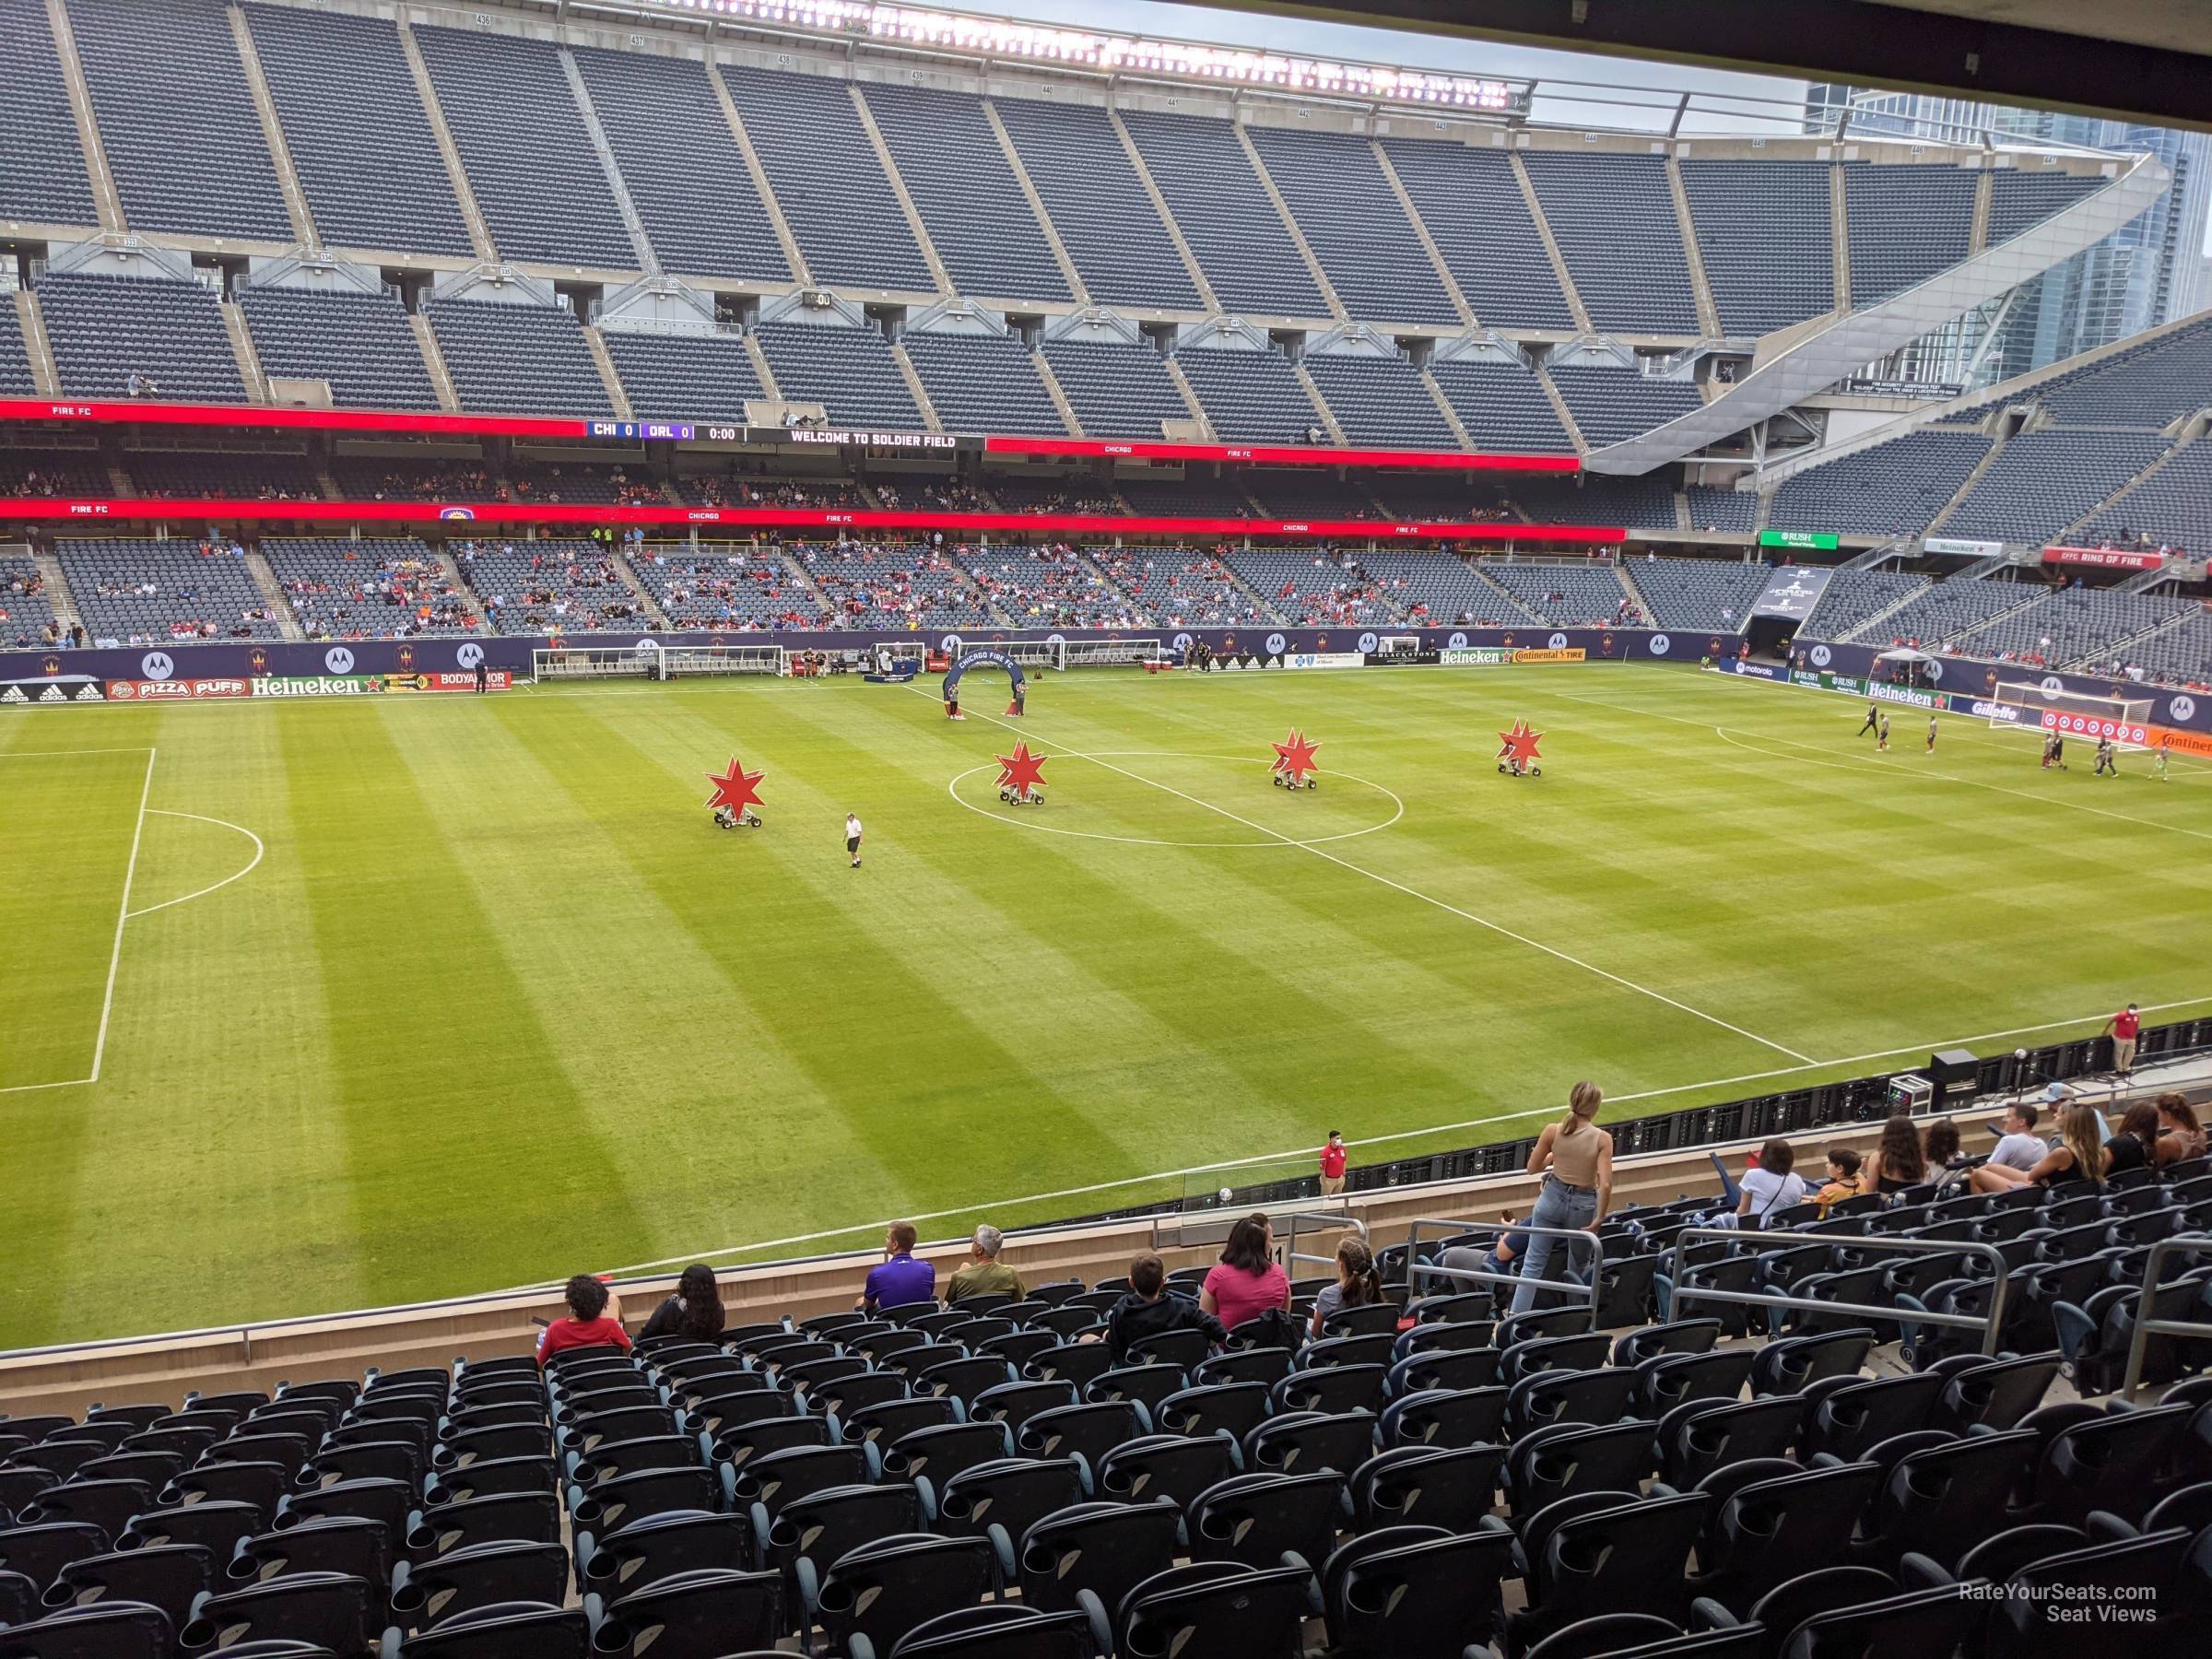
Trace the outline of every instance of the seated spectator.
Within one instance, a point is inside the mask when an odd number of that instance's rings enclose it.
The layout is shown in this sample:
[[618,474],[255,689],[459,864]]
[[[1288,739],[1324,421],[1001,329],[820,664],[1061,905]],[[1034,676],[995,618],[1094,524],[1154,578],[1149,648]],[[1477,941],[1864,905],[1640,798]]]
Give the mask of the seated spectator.
[[564,1293],[570,1315],[551,1322],[542,1332],[536,1347],[536,1359],[542,1368],[555,1354],[576,1348],[607,1345],[627,1351],[632,1343],[621,1322],[619,1301],[607,1284],[591,1275],[577,1275],[568,1281]]
[[2153,1163],[2156,1145],[2159,1135],[2159,1119],[2157,1107],[2151,1101],[2138,1100],[2127,1107],[2117,1133],[2103,1143],[2105,1177],[2150,1167]]
[[1814,1200],[1825,1210],[1831,1205],[1859,1194],[1859,1174],[1862,1161],[1857,1150],[1845,1146],[1836,1146],[1828,1148],[1826,1182],[1814,1195]]
[[1975,1193],[2003,1193],[2027,1183],[2055,1189],[2086,1181],[2093,1185],[2102,1185],[2106,1156],[2101,1141],[2104,1124],[2096,1109],[2083,1102],[2067,1105],[2059,1116],[2060,1140],[2027,1172],[1992,1162],[1971,1171],[1970,1184]]
[[1916,1184],[1924,1179],[1927,1165],[1919,1136],[1909,1116],[1894,1115],[1886,1121],[1877,1147],[1861,1165],[1861,1192],[1886,1195]]
[[949,1305],[978,1295],[1006,1293],[1019,1300],[1027,1296],[1025,1284],[1017,1273],[998,1260],[1004,1244],[1003,1233],[994,1226],[985,1224],[977,1226],[971,1240],[970,1262],[955,1272],[947,1285],[945,1301]]
[[[1218,1346],[1226,1341],[1227,1332],[1222,1323],[1191,1299],[1168,1293],[1165,1265],[1158,1254],[1147,1251],[1133,1258],[1128,1275],[1131,1288],[1108,1312],[1104,1338],[1115,1366],[1127,1362],[1132,1345],[1172,1331],[1196,1329],[1205,1332],[1210,1342]],[[1083,1342],[1100,1340],[1095,1333],[1082,1337]]]
[[2022,1174],[2033,1169],[2049,1150],[2048,1143],[2033,1133],[2038,1118],[2037,1107],[2029,1101],[2017,1101],[2007,1108],[1999,1122],[2000,1138],[1985,1163],[2019,1171]]
[[1343,1309],[1378,1304],[1383,1300],[1383,1287],[1370,1246],[1361,1239],[1348,1236],[1341,1241],[1336,1251],[1336,1282],[1324,1287],[1317,1295],[1310,1324],[1311,1335],[1321,1337],[1328,1321]]
[[2167,1092],[2159,1096],[2154,1103],[2159,1121],[2157,1160],[2161,1167],[2179,1160],[2202,1156],[2206,1150],[2206,1135],[2185,1097],[2178,1092]]
[[1927,1170],[1931,1176],[1936,1176],[1959,1158],[1961,1153],[1961,1139],[1956,1124],[1948,1116],[1932,1121],[1924,1131],[1924,1154]]
[[713,1341],[724,1327],[724,1312],[713,1270],[701,1263],[688,1266],[680,1276],[677,1292],[661,1301],[639,1335],[641,1341],[665,1336],[680,1336],[698,1341]]
[[918,1236],[913,1224],[904,1222],[892,1225],[885,1238],[885,1261],[868,1273],[863,1295],[854,1303],[855,1311],[873,1312],[884,1308],[935,1300],[935,1267],[914,1257],[912,1252]]
[[1206,1275],[1199,1298],[1200,1306],[1230,1330],[1268,1311],[1288,1312],[1291,1300],[1288,1280],[1282,1267],[1272,1259],[1273,1238],[1270,1221],[1265,1214],[1254,1213],[1235,1223],[1216,1266]]
[[1802,1178],[1794,1172],[1794,1148],[1787,1139],[1777,1137],[1767,1140],[1761,1147],[1758,1167],[1747,1170],[1739,1186],[1739,1195],[1735,1213],[1737,1226],[1749,1230],[1762,1229],[1769,1218],[1805,1201],[1808,1191]]

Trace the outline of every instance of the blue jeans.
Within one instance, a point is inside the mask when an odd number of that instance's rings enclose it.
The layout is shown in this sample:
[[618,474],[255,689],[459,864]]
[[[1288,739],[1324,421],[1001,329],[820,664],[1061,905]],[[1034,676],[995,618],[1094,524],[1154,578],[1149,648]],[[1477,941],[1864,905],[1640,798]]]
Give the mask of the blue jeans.
[[[1572,1188],[1548,1173],[1526,1221],[1531,1228],[1584,1229],[1595,1219],[1598,1200],[1594,1190]],[[1518,1314],[1531,1310],[1538,1291],[1535,1281],[1554,1277],[1548,1270],[1557,1244],[1563,1263],[1573,1261],[1563,1241],[1542,1234],[1531,1235],[1520,1268],[1521,1283],[1516,1287],[1510,1312]]]

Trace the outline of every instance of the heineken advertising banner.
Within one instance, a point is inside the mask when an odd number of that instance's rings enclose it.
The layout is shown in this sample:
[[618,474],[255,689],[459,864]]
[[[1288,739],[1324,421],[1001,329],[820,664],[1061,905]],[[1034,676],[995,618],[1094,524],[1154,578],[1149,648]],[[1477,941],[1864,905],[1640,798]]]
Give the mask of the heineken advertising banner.
[[1750,609],[1751,618],[1777,618],[1801,622],[1807,618],[1823,595],[1834,573],[1833,569],[1784,567],[1773,571],[1768,586]]

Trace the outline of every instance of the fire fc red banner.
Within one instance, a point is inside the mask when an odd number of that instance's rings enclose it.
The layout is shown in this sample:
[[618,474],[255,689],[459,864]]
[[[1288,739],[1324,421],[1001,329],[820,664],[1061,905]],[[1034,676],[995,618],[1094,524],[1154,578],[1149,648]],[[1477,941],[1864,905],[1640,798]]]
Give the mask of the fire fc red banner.
[[2051,545],[2043,550],[2042,562],[2049,564],[2067,564],[2136,571],[2159,569],[2166,561],[2166,555],[2156,550],[2073,547]]

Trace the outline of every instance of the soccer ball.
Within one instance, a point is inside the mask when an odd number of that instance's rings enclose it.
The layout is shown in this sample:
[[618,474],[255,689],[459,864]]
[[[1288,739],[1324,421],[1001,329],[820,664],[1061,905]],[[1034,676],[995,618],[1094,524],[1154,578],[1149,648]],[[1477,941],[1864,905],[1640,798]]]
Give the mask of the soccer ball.
[[1232,1199],[1232,1188],[1225,1185],[1220,1188],[1218,1194],[1219,1202],[1226,1205]]

